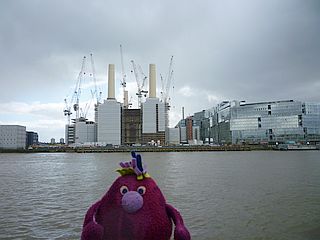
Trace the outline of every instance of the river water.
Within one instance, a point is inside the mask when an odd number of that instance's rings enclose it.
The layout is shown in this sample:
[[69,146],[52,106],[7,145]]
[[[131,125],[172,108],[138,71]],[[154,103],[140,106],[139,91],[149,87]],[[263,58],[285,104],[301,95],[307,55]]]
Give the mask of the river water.
[[[142,153],[143,159],[148,165],[148,171],[157,182],[168,202],[180,211],[193,239],[266,239],[270,240],[289,239],[313,240],[320,239],[320,151],[283,152],[273,151],[253,151],[249,152],[153,153]],[[101,197],[119,175],[114,171],[120,161],[130,161],[129,153],[104,153],[90,154],[68,153],[37,153],[35,154],[0,154],[0,239],[79,239],[84,215],[89,206]]]

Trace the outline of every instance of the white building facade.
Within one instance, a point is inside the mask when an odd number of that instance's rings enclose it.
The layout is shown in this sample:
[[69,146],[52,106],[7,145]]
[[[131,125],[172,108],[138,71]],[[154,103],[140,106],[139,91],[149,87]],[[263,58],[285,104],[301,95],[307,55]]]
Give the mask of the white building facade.
[[96,125],[94,122],[85,120],[86,121],[77,121],[75,124],[75,143],[77,144],[81,144],[89,142],[96,142]]
[[98,111],[97,116],[98,114],[97,131],[97,139],[98,143],[117,145],[121,145],[121,104],[114,99],[108,99],[98,106]]
[[25,149],[26,147],[26,128],[25,126],[13,125],[0,125],[0,148],[5,149]]
[[167,137],[168,135],[167,141],[168,145],[179,145],[180,143],[180,130],[177,126],[176,128],[168,128],[167,131]]
[[165,131],[165,107],[164,103],[160,102],[158,98],[148,98],[147,97],[146,102],[142,103],[142,123],[143,121],[142,129],[142,133],[155,133]]

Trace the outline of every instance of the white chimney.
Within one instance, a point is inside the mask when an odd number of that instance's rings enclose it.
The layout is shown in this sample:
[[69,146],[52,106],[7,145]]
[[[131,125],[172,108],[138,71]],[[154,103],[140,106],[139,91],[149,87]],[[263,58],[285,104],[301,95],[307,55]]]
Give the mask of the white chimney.
[[115,65],[113,64],[109,64],[108,69],[108,99],[115,99]]
[[156,98],[156,65],[154,64],[149,64],[149,98]]

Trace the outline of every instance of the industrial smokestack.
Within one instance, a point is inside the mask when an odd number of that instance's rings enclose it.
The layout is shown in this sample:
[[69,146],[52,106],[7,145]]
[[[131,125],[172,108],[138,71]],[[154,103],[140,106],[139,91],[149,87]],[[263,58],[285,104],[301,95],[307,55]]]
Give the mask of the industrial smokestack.
[[113,64],[109,64],[108,69],[108,99],[115,99],[115,65]]
[[154,64],[149,64],[149,98],[156,98],[156,65]]

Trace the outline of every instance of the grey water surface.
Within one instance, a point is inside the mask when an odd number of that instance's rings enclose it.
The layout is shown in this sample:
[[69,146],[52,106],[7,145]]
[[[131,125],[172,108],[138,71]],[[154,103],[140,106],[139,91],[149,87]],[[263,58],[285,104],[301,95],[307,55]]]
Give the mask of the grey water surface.
[[[253,151],[249,152],[141,153],[150,173],[157,182],[168,202],[180,211],[193,239],[203,240],[208,239],[290,239],[313,240],[320,239],[320,151],[283,152],[271,151]],[[101,197],[118,176],[115,171],[120,161],[130,161],[129,153],[104,153],[90,154],[68,153],[36,153],[34,154],[0,154],[0,239],[79,239],[84,216],[89,206]]]

